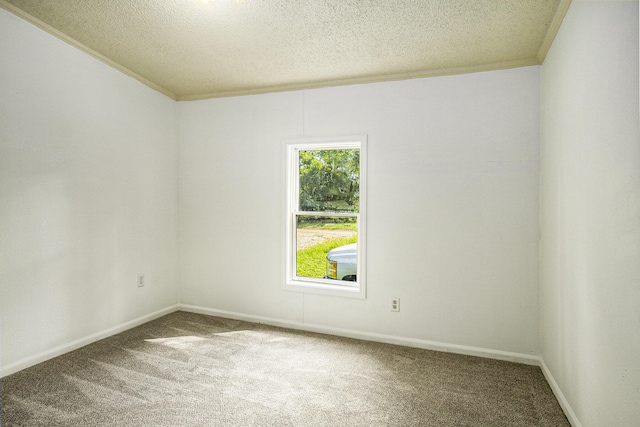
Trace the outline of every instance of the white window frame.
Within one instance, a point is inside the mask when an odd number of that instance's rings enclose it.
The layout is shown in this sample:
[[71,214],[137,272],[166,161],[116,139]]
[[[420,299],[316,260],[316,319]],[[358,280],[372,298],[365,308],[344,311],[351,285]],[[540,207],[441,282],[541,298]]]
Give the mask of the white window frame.
[[[283,289],[291,291],[365,299],[366,295],[366,229],[367,139],[366,135],[350,136],[329,138],[299,139],[285,141],[286,157],[286,195],[284,259],[284,274]],[[342,149],[360,149],[359,201],[360,205],[358,214],[350,213],[346,214],[329,212],[309,212],[307,215],[337,217],[356,217],[358,238],[357,247],[357,280],[353,282],[339,280],[299,277],[296,273],[296,245],[297,217],[308,213],[299,211],[299,151],[310,150],[339,150]]]

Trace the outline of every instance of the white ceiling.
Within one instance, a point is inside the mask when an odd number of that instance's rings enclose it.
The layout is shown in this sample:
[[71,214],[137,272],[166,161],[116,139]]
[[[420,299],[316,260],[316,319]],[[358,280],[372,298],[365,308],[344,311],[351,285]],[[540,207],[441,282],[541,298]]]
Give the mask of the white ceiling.
[[20,16],[173,98],[183,100],[335,85],[451,74],[541,64],[571,0],[210,0],[207,5],[201,0],[0,0],[0,6]]

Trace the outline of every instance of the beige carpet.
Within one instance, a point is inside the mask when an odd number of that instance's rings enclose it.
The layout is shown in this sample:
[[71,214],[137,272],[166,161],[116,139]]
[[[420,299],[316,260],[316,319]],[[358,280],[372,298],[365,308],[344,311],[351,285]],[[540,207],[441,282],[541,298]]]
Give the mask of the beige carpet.
[[183,312],[177,312],[121,334],[103,340],[2,379],[2,426],[392,426],[570,426],[538,367],[302,332]]

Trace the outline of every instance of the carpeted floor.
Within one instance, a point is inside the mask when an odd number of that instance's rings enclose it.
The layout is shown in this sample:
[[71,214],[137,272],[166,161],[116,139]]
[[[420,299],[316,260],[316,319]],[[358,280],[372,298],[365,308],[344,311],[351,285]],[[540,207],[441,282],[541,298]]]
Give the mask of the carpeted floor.
[[9,376],[2,379],[2,426],[387,426],[570,426],[538,367],[493,360],[295,331],[256,324],[184,312],[177,312]]

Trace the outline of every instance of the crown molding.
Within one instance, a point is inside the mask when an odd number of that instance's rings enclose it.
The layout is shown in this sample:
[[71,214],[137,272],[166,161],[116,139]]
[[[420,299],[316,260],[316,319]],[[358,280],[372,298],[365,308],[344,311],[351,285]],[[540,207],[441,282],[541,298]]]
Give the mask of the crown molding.
[[556,12],[541,46],[536,57],[541,65],[543,63],[550,48],[557,34],[567,12],[572,0],[561,0]]
[[59,31],[42,21],[16,7],[4,0],[0,0],[0,7],[17,16],[70,45],[113,68],[134,79],[154,90],[174,100],[179,99],[176,95],[162,87],[154,83],[142,76],[134,72],[83,44]]
[[542,64],[547,53],[570,5],[571,0],[561,0],[555,15],[536,57],[511,61],[459,67],[454,67],[394,74],[361,76],[320,81],[315,81],[273,86],[268,86],[179,96],[127,68],[61,32],[4,0],[0,0],[0,7],[36,26],[46,32],[158,92],[176,101],[191,101],[218,98],[251,95],[349,85],[374,83],[463,74],[492,71],[538,65]]
[[177,101],[190,101],[217,98],[250,95],[279,92],[320,88],[327,87],[395,81],[422,78],[435,77],[491,71],[531,66],[540,64],[536,57],[514,61],[485,64],[471,66],[447,68],[405,73],[358,77],[292,84],[276,86],[271,86],[201,94],[179,96]]

